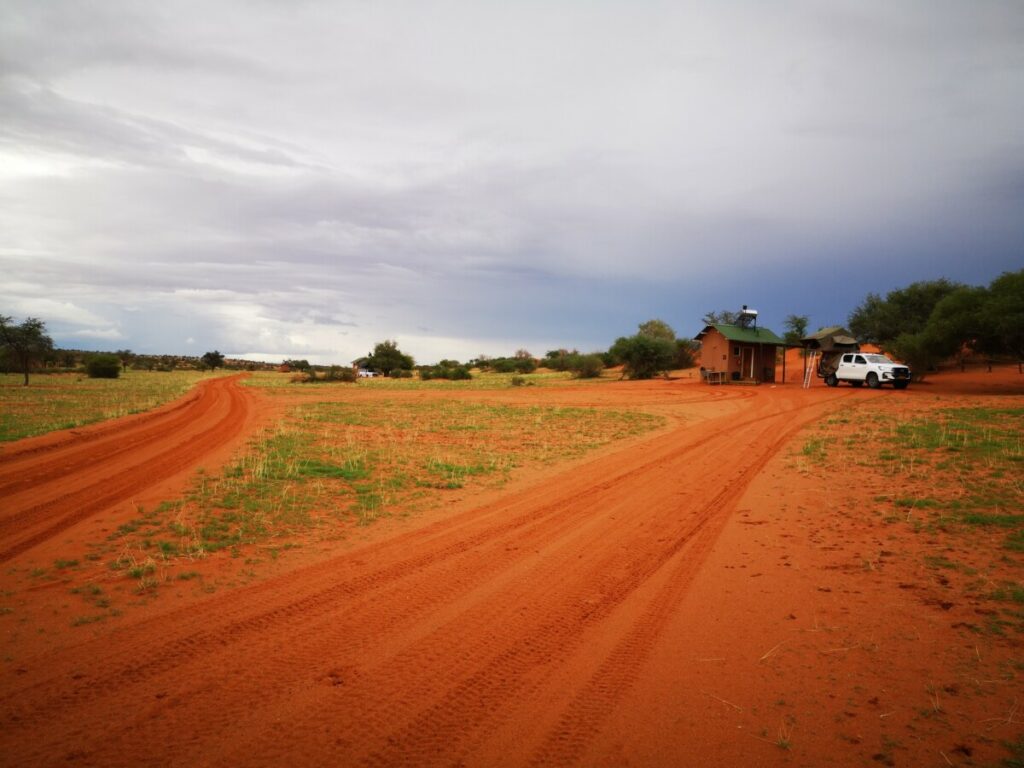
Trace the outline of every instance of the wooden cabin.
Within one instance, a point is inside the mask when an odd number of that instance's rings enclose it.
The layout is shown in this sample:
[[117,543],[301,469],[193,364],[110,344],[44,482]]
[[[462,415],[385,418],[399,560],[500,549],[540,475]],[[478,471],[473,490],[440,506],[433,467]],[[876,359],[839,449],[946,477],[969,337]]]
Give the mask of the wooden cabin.
[[694,338],[701,342],[701,359],[706,378],[710,381],[723,378],[727,381],[753,384],[764,383],[775,383],[777,349],[788,346],[785,341],[767,328],[758,328],[756,324],[757,313],[744,307],[737,325],[719,324],[708,325]]

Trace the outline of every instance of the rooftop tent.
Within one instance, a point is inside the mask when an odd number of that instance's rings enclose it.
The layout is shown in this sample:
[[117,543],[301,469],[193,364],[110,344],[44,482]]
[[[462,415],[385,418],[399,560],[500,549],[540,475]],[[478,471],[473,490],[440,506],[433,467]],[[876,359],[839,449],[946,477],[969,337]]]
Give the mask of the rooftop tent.
[[801,339],[800,343],[804,348],[828,352],[853,351],[860,348],[858,343],[849,330],[842,327],[836,326],[822,329]]
[[[837,326],[822,329],[815,333],[801,339],[801,345],[807,350],[819,353],[816,365],[816,373],[818,377],[825,377],[835,372],[842,353],[859,351],[860,346],[848,329]],[[807,368],[808,360],[805,352],[804,363],[804,387],[809,386],[810,379]]]

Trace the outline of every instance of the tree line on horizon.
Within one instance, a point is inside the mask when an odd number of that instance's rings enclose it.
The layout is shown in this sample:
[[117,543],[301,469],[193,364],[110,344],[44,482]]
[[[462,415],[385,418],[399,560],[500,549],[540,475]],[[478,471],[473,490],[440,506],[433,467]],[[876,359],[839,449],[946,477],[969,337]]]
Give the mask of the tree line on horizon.
[[[987,286],[972,286],[943,279],[916,282],[885,294],[869,293],[848,317],[849,329],[861,343],[873,343],[910,365],[921,376],[943,361],[958,357],[962,365],[968,354],[982,355],[988,360],[1011,356],[1024,370],[1024,269],[1001,274]],[[308,381],[355,381],[357,368],[396,378],[408,378],[417,373],[421,379],[469,379],[472,369],[522,375],[541,367],[570,373],[577,378],[595,378],[605,369],[622,365],[623,377],[642,379],[693,366],[699,343],[677,335],[670,325],[659,318],[639,324],[636,334],[617,338],[608,350],[588,353],[565,349],[549,350],[541,359],[522,348],[510,357],[480,356],[465,363],[446,359],[434,365],[416,365],[413,357],[402,352],[394,339],[379,342],[370,353],[347,366],[313,366],[304,360],[285,360],[284,365],[307,374]],[[10,316],[0,314],[0,368],[22,372],[27,386],[31,369],[39,364],[58,363],[66,369],[82,365],[90,376],[114,377],[129,367],[148,370],[171,370],[176,367],[225,368],[225,356],[215,350],[198,357],[166,355],[139,355],[125,349],[110,353],[57,349],[46,332],[45,322],[32,316],[17,324]],[[793,314],[786,316],[784,340],[794,346],[807,334],[808,316]],[[740,313],[724,310],[704,314],[703,324],[736,324]],[[271,364],[233,361],[250,369],[276,367]]]

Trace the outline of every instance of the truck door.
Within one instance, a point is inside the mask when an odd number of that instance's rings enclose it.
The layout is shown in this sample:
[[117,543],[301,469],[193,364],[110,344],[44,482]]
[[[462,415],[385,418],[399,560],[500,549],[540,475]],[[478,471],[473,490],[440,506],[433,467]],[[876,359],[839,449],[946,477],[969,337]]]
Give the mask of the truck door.
[[854,355],[854,361],[853,372],[857,380],[865,380],[867,373],[867,363],[865,358],[861,355]]

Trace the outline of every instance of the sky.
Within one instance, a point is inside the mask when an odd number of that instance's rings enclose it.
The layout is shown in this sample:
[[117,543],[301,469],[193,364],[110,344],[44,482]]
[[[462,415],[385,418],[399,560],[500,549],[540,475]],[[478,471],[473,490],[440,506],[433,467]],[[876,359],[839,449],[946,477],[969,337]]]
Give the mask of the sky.
[[691,337],[708,311],[752,306],[779,333],[788,314],[809,315],[811,329],[843,322],[866,295],[942,277],[977,285],[1024,266],[1024,2],[998,1],[671,2],[582,0],[435,2],[0,0],[0,315],[40,317],[60,347],[196,355],[211,350],[249,359],[347,363],[389,338],[421,362],[564,348],[600,350],[655,316]]

